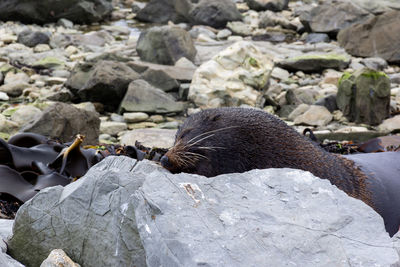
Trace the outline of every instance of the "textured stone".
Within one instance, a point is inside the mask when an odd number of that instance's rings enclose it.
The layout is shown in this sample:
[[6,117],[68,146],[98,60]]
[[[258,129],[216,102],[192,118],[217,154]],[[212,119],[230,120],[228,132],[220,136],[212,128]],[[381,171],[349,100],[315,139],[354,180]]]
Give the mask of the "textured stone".
[[289,0],[246,0],[246,2],[248,5],[250,9],[256,10],[258,11],[265,10],[280,11],[287,8],[288,6]]
[[309,109],[305,112],[294,119],[294,123],[298,125],[303,124],[313,126],[324,126],[331,122],[333,118],[333,116],[326,107],[322,106],[315,105],[311,105]]
[[189,22],[189,11],[192,6],[190,0],[150,0],[144,8],[140,10],[135,18],[141,21],[157,23],[161,23],[163,24],[169,21],[176,23],[185,22]]
[[80,267],[80,265],[73,262],[63,250],[60,249],[56,249],[52,251],[49,255],[43,262],[40,266],[41,267]]
[[287,59],[277,62],[277,65],[282,68],[294,71],[299,71],[297,70],[308,72],[320,72],[326,69],[342,69],[346,68],[349,64],[351,59],[349,55],[345,54],[321,54],[309,53],[298,56],[290,57]]
[[49,44],[50,39],[48,34],[38,31],[25,30],[18,34],[18,38],[17,40],[18,42],[23,44],[26,46],[30,47],[34,47],[39,44]]
[[61,18],[65,18],[74,22],[82,24],[94,22],[102,20],[110,14],[112,10],[111,0],[71,0],[67,1],[49,0],[43,0],[39,1],[31,0],[2,0],[0,3],[0,20],[6,21],[11,20],[21,21],[25,23],[35,23],[42,24],[50,22],[56,22]]
[[107,110],[115,110],[118,106],[126,93],[129,83],[134,80],[139,78],[139,74],[137,73],[124,63],[113,61],[105,61],[101,60],[94,64],[90,63],[81,64],[75,67],[66,83],[66,86],[83,101],[99,102],[105,105]]
[[165,71],[161,70],[155,70],[150,68],[141,74],[141,78],[145,80],[149,83],[158,88],[166,92],[175,90],[179,88],[179,84],[176,79],[175,79],[168,75]]
[[121,103],[120,107],[120,111],[123,112],[127,111],[130,112],[162,113],[182,112],[184,108],[183,102],[177,102],[174,98],[163,91],[154,87],[145,81],[140,79],[132,82],[129,86],[127,92],[124,97]]
[[220,52],[210,60],[202,64],[196,71],[193,77],[189,92],[188,98],[194,102],[197,106],[204,107],[237,106],[244,104],[255,106],[258,99],[261,95],[260,91],[267,83],[273,67],[273,61],[250,42],[238,42]]
[[[221,175],[215,178],[208,178],[196,175],[184,174],[173,175],[156,164],[146,161],[139,162],[122,156],[107,158],[89,170],[87,174],[77,181],[63,188],[59,186],[43,190],[20,208],[15,221],[12,238],[9,243],[9,253],[23,262],[37,267],[54,247],[62,248],[72,259],[83,266],[196,266],[200,265],[215,266],[285,266],[295,262],[300,266],[341,266],[345,263],[349,266],[388,266],[398,264],[399,260],[395,245],[385,231],[382,218],[371,208],[362,202],[348,196],[327,181],[300,170],[280,169],[254,170],[246,173]],[[292,253],[300,248],[302,253]]]
[[100,121],[97,113],[80,109],[68,104],[57,102],[44,110],[43,109],[42,115],[32,122],[24,126],[20,131],[27,132],[31,132],[41,134],[49,137],[58,139],[63,142],[69,142],[75,139],[77,134],[81,134],[86,137],[84,143],[87,144],[97,144],[99,132]]
[[380,57],[389,62],[400,62],[400,52],[398,48],[400,45],[400,34],[393,34],[400,31],[400,11],[390,11],[378,16],[377,16],[362,23],[353,25],[339,32],[338,36],[338,40],[341,46],[345,48],[348,53],[355,56],[366,57]]
[[21,126],[22,126],[37,118],[41,115],[42,111],[39,109],[31,105],[25,105],[27,106],[22,106],[17,109],[11,116],[11,120],[17,123]]
[[194,24],[207,25],[216,28],[222,28],[226,26],[227,22],[231,21],[235,21],[242,20],[242,16],[237,9],[235,4],[229,0],[217,0],[219,1],[211,0],[200,0],[191,10],[189,14],[191,20]]
[[350,1],[326,1],[322,4],[318,5],[311,9],[311,11],[302,13],[300,19],[306,28],[313,32],[326,33],[337,33],[341,30],[351,25],[365,21],[373,17],[369,12],[361,8],[354,4]]
[[339,108],[350,121],[354,121],[358,123],[368,123],[366,124],[376,125],[389,116],[390,108],[390,80],[385,73],[366,69],[361,69],[352,74],[346,73],[344,74],[339,82],[339,86],[337,96],[337,104]]
[[105,122],[101,122],[100,125],[100,132],[103,133],[108,134],[112,136],[117,136],[119,132],[121,132],[127,129],[127,124],[123,122],[107,121]]
[[398,115],[391,118],[385,120],[378,126],[378,130],[382,132],[391,132],[400,131],[400,115]]
[[132,205],[133,194],[142,183],[144,176],[156,170],[153,165],[146,165],[135,167],[136,161],[125,157],[108,157],[88,171],[86,175],[75,182],[64,187],[58,186],[39,191],[35,198],[25,203],[20,209],[13,228],[13,236],[9,243],[9,252],[13,257],[30,266],[39,266],[54,248],[63,249],[72,260],[83,266],[135,266],[140,267],[145,266],[145,255],[136,226],[134,209]]
[[145,146],[150,147],[168,148],[172,146],[174,142],[175,138],[176,130],[164,129],[159,129],[151,128],[149,129],[137,129],[126,132],[121,138],[120,143],[127,145],[135,145],[136,140]]
[[197,52],[189,33],[179,27],[173,26],[163,26],[161,27],[153,27],[141,33],[136,48],[139,55],[142,60],[167,65],[174,65],[176,61],[183,57],[185,57],[192,61],[193,61]]

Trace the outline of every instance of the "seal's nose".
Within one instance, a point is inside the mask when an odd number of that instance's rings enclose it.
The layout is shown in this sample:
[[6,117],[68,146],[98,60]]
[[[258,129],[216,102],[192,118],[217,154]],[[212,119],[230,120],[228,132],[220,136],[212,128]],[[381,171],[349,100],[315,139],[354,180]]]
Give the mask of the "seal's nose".
[[166,168],[170,167],[170,163],[168,157],[165,155],[161,157],[160,162],[162,166]]

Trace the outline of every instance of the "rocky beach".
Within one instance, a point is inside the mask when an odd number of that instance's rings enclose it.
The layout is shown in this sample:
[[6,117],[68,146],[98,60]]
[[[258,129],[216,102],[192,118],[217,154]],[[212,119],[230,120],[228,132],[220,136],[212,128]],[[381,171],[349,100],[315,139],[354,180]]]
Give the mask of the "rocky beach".
[[[400,15],[400,2],[393,0],[306,0],[300,1],[278,0],[138,0],[33,1],[3,0],[0,5],[0,137],[6,141],[18,133],[36,133],[64,143],[73,141],[77,134],[85,135],[84,145],[135,145],[136,140],[147,147],[168,148],[173,145],[176,131],[187,116],[207,108],[235,106],[261,109],[278,117],[301,133],[308,127],[319,141],[326,143],[333,141],[359,143],[378,137],[387,138],[382,150],[400,151]],[[328,182],[303,171],[286,169],[256,170],[243,174],[222,175],[216,180],[188,174],[172,175],[154,163],[121,157],[109,157],[90,169],[86,175],[65,187],[57,186],[44,189],[21,207],[15,220],[1,220],[3,243],[0,263],[5,266],[58,266],[56,262],[65,262],[63,266],[218,266],[280,266],[294,263],[303,266],[390,266],[400,262],[399,236],[388,237],[379,214],[360,201],[349,197]],[[274,177],[288,177],[281,185]]]

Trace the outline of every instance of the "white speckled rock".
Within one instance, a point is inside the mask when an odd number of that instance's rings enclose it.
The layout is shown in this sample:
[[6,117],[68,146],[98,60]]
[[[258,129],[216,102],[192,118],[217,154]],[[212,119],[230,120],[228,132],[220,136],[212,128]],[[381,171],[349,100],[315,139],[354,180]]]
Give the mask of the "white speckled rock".
[[305,112],[294,119],[294,123],[297,125],[302,124],[314,126],[324,126],[328,124],[333,118],[333,116],[326,107],[322,106],[315,105],[311,105],[309,109]]
[[215,56],[209,61],[201,65],[196,71],[193,77],[188,96],[197,106],[204,107],[237,106],[242,104],[255,105],[260,92],[256,90],[262,89],[267,82],[273,67],[273,62],[268,56],[260,52],[251,42],[238,42],[227,48]]

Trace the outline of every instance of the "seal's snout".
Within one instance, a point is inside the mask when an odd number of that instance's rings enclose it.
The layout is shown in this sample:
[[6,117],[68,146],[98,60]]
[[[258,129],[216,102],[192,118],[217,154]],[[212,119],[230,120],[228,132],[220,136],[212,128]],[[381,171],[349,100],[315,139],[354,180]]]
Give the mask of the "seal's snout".
[[168,169],[169,168],[171,167],[171,164],[168,158],[169,157],[165,155],[161,157],[160,162],[163,167]]

